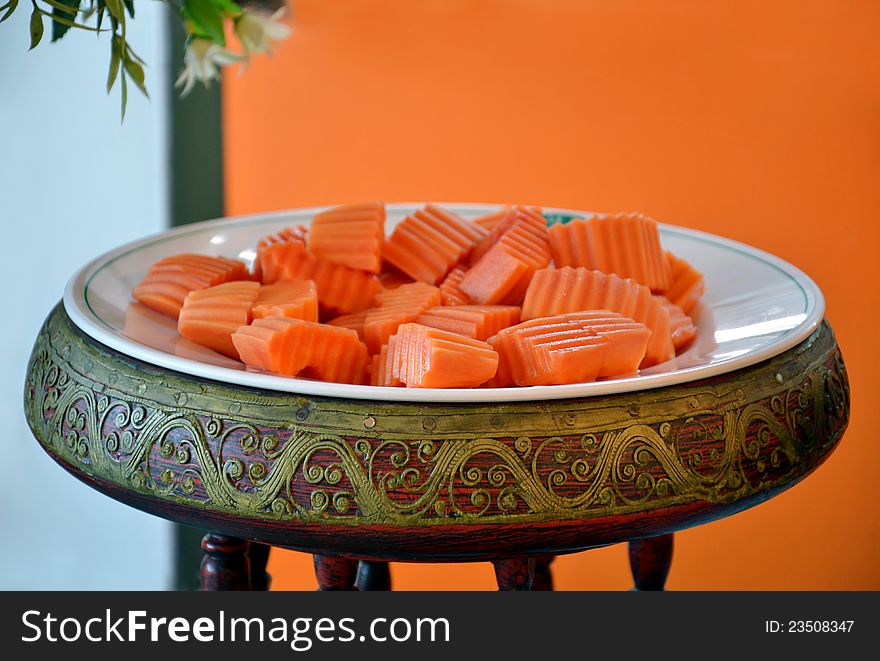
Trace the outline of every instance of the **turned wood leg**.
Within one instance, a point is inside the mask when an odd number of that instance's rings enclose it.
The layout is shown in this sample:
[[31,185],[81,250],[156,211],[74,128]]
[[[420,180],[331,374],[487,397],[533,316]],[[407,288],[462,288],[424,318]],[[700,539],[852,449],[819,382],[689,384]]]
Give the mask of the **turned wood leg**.
[[267,573],[266,568],[269,557],[271,546],[267,544],[251,541],[248,549],[249,571],[249,580],[250,590],[257,591],[264,591],[268,590],[271,582],[271,576]]
[[365,561],[359,561],[356,585],[360,591],[386,591],[391,590],[391,579],[389,563],[385,562]]
[[203,591],[225,591],[248,590],[250,586],[249,565],[247,552],[249,543],[245,540],[209,532],[203,538],[201,544],[204,554],[201,565],[201,583]]
[[629,545],[629,558],[636,591],[658,591],[663,590],[667,579],[671,564],[673,548],[673,533],[661,536],[631,541]]
[[553,591],[553,579],[550,565],[554,559],[554,556],[540,556],[535,559],[534,578],[532,588],[535,591]]
[[535,571],[535,562],[533,558],[519,558],[515,559],[499,560],[493,561],[499,591],[517,591],[532,590]]
[[346,558],[314,555],[314,563],[318,589],[322,591],[346,591],[357,590],[355,583],[358,571],[358,561]]

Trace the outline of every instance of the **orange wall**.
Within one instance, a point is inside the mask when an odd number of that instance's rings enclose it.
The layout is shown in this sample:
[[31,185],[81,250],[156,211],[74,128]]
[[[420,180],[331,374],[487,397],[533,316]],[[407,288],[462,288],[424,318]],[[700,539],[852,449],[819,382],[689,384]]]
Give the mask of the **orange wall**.
[[[296,0],[293,37],[270,58],[258,58],[245,75],[224,78],[225,159],[228,213],[237,214],[302,205],[375,199],[408,200],[510,201],[608,211],[638,209],[667,221],[730,236],[778,254],[808,272],[821,286],[850,371],[853,401],[851,426],[840,448],[816,474],[791,491],[744,514],[678,534],[670,589],[880,588],[880,516],[877,511],[880,442],[870,425],[870,412],[880,399],[875,351],[879,300],[877,288],[864,286],[877,280],[880,210],[880,2],[847,0],[708,3],[701,0]],[[560,558],[556,572],[559,588],[622,589],[630,586],[624,546]],[[397,588],[491,588],[492,575],[489,565],[401,565],[393,568]],[[276,550],[269,565],[278,589],[313,589],[309,557]]]

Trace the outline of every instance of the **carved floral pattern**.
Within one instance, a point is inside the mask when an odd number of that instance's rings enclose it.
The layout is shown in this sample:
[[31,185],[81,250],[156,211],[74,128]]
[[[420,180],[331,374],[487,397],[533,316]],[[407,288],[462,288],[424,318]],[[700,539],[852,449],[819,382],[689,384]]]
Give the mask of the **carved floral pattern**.
[[[849,415],[849,393],[845,367],[827,325],[799,347],[765,365],[706,382],[640,393],[641,403],[619,398],[630,418],[592,424],[597,408],[614,406],[614,398],[572,401],[547,416],[559,416],[558,435],[517,435],[518,417],[535,414],[534,404],[491,417],[490,429],[475,428],[471,436],[444,434],[419,405],[398,404],[397,415],[411,415],[410,431],[372,432],[327,414],[319,423],[312,420],[327,399],[293,406],[292,397],[242,389],[233,405],[209,405],[211,390],[205,382],[133,364],[81,335],[57,308],[38,337],[26,382],[25,403],[29,423],[39,440],[69,468],[155,497],[210,510],[252,516],[348,523],[363,522],[406,525],[417,523],[519,521],[605,516],[699,501],[720,505],[787,484],[815,467],[841,437]],[[649,402],[659,402],[674,416],[639,415]],[[190,400],[207,392],[207,410],[197,410]],[[272,416],[244,415],[242,405],[250,411],[276,407]],[[287,404],[290,414],[279,424],[276,406]],[[159,401],[159,393],[176,393],[173,406]]]

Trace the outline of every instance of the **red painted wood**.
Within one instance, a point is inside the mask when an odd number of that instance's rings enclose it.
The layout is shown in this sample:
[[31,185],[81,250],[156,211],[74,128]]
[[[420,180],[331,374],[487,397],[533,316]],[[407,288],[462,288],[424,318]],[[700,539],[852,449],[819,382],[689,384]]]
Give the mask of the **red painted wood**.
[[247,553],[249,543],[245,540],[214,533],[209,533],[204,536],[201,545],[205,554],[201,564],[201,576],[202,590],[209,591],[242,591],[250,589],[250,577]]
[[314,565],[319,591],[348,591],[357,590],[355,584],[358,571],[358,561],[347,558],[328,556],[314,555]]
[[[663,477],[661,467],[646,463],[644,483],[636,479],[614,482],[621,500],[640,504],[641,510],[623,515],[598,498],[582,511],[545,509],[533,514],[521,503],[523,519],[509,513],[510,499],[501,498],[504,481],[487,478],[498,455],[476,453],[468,462],[480,476],[480,499],[474,500],[474,486],[450,478],[448,498],[411,518],[390,518],[359,512],[346,471],[322,483],[318,495],[331,504],[338,497],[343,506],[324,508],[321,517],[298,516],[296,508],[250,512],[245,509],[214,509],[201,477],[175,482],[181,474],[196,475],[194,460],[185,442],[187,432],[174,429],[143,458],[151,473],[176,486],[179,500],[160,490],[154,494],[125,482],[110,482],[86,473],[91,456],[70,456],[65,439],[81,437],[90,417],[85,396],[73,400],[66,415],[50,430],[35,426],[45,450],[63,467],[90,486],[138,509],[225,535],[323,555],[339,555],[373,561],[492,560],[567,553],[609,544],[663,535],[728,516],[760,503],[797,483],[824,461],[839,441],[848,420],[848,385],[839,352],[827,354],[826,369],[836,377],[823,385],[824,393],[802,404],[798,401],[816,376],[806,376],[804,383],[756,404],[765,414],[744,431],[747,450],[739,459],[740,479],[760,490],[740,498],[734,484],[726,484],[730,497],[668,505],[673,499],[643,500],[645,488]],[[707,471],[725,456],[720,452],[722,415],[706,413],[672,420],[663,432],[695,472]],[[189,418],[203,429],[209,452],[235,467],[235,488],[250,494],[269,467],[261,463],[257,472],[243,470],[251,444],[235,435],[245,433],[234,417],[218,418],[195,412]],[[102,385],[102,429],[94,430],[106,443],[109,462],[125,461],[123,437],[135,438],[151,412],[141,407],[136,415],[125,401],[105,395]],[[387,445],[379,448],[381,437],[352,433],[334,441],[359,447],[360,456],[369,455],[372,475],[394,472],[396,452]],[[560,416],[560,437],[529,439],[529,443],[558,443],[555,452],[545,452],[532,477],[545,484],[558,465],[552,458],[582,440],[582,434],[565,434],[566,416]],[[256,429],[256,433],[273,441],[272,458],[277,458],[296,427],[322,429],[319,419],[308,423],[309,405],[291,409],[297,424]],[[44,385],[46,393],[40,410],[32,413],[44,422],[55,419],[55,407],[72,381],[47,376]],[[761,420],[774,418],[804,440],[798,452],[784,451],[777,437],[763,429]],[[316,489],[309,480],[291,478],[284,496],[305,511]],[[414,495],[399,477],[395,483],[387,479],[381,487],[396,506],[408,504]],[[559,498],[574,498],[584,490],[580,480],[564,480],[552,488]],[[793,357],[810,350],[812,341],[833,348],[833,337],[827,327],[792,351]],[[429,474],[433,460],[416,452],[407,465],[416,473]],[[339,456],[320,448],[310,458],[312,467],[330,466]],[[158,378],[166,372],[131,359],[139,374]],[[726,378],[719,377],[694,384],[707,388],[723,387]],[[508,436],[492,440],[517,453],[516,440]],[[581,445],[584,463],[597,460],[594,449]],[[632,466],[638,458],[625,454],[618,458],[622,466]],[[365,524],[367,514],[374,520],[396,520],[397,524]],[[611,397],[594,400],[619,407],[621,401]],[[548,412],[566,404],[547,403]],[[375,403],[377,418],[382,418],[381,403]],[[220,432],[225,429],[239,429],[231,436]],[[388,405],[388,416],[401,408]],[[441,439],[438,443],[457,443],[457,439]],[[638,417],[638,406],[626,410]],[[115,362],[127,360],[108,353]],[[268,401],[279,394],[264,393]],[[810,423],[821,418],[822,428]]]
[[554,590],[552,573],[550,565],[554,559],[553,555],[535,557],[535,570],[532,590],[537,591],[550,591]]
[[251,590],[258,591],[265,591],[269,589],[271,582],[271,577],[266,570],[266,568],[271,549],[270,545],[251,541],[248,549],[249,571],[249,585]]
[[392,589],[391,584],[391,577],[389,564],[387,562],[367,561],[360,561],[358,571],[356,584],[359,590],[364,591],[388,591]]
[[[166,501],[130,490],[72,469],[72,474],[91,487],[138,509],[184,524],[207,528],[240,538],[259,539],[272,545],[310,553],[341,553],[361,559],[385,561],[484,561],[503,558],[569,553],[643,537],[662,535],[725,517],[760,503],[797,483],[804,475],[788,484],[732,503],[717,505],[701,502],[659,508],[631,514],[530,523],[481,524],[473,523],[436,526],[391,526],[385,525],[329,526],[314,522],[223,515]],[[59,464],[70,471],[70,466],[47,450]]]
[[[143,456],[132,456],[131,444],[155,417],[167,415],[132,395],[114,393],[103,384],[68,377],[61,362],[47,367],[42,348],[39,380],[28,384],[25,394],[29,423],[49,456],[87,485],[135,508],[176,521],[213,530],[204,540],[203,582],[205,589],[267,588],[266,562],[270,544],[313,553],[320,589],[354,589],[359,559],[363,560],[363,586],[387,587],[387,561],[493,561],[500,589],[552,589],[551,556],[631,540],[632,568],[638,589],[662,589],[671,561],[671,533],[728,516],[763,502],[799,482],[825,460],[842,437],[850,411],[846,372],[827,325],[784,358],[740,373],[739,386],[763,378],[763,399],[751,403],[735,440],[740,453],[726,460],[727,408],[700,410],[699,392],[686,402],[695,411],[664,422],[615,396],[591,400],[588,408],[609,406],[621,415],[621,429],[650,436],[661,453],[673,448],[692,479],[681,488],[647,446],[624,444],[614,458],[616,477],[593,485],[600,497],[582,501],[584,472],[607,459],[600,450],[605,434],[585,433],[593,423],[574,403],[541,403],[540,413],[554,416],[554,436],[518,437],[519,428],[490,434],[492,448],[463,446],[458,472],[435,477],[449,490],[433,502],[413,503],[420,476],[435,475],[435,455],[453,450],[462,439],[439,432],[433,441],[399,423],[389,440],[348,421],[342,431],[327,424],[339,411],[319,400],[249,390],[285,413],[264,424],[241,421],[238,389],[226,410],[211,413],[204,405],[182,410],[188,394],[181,390],[176,398],[174,422],[158,440],[144,437]],[[273,471],[271,464],[310,437],[319,441],[300,465],[282,467],[283,492],[260,493],[261,480]],[[127,361],[140,377],[173,379],[157,368],[116,355],[84,338],[78,351],[60,348],[74,357],[104,352],[122,371]],[[431,433],[438,422],[416,407],[372,402],[369,411],[378,418],[404,415]],[[531,458],[518,500],[498,456],[516,457],[507,470],[521,469],[524,456]],[[689,388],[729,388],[730,374],[690,384]],[[701,477],[716,479],[716,469],[736,468],[711,490],[700,489]],[[119,479],[118,467],[142,460],[144,471]],[[820,354],[824,363],[802,374],[784,361],[807,364]],[[193,379],[176,374],[183,390],[205,388]],[[482,416],[486,428],[501,430],[505,418]],[[230,389],[217,383],[211,396],[228,402]],[[347,415],[359,422],[361,405],[348,405]],[[192,454],[192,434],[199,438],[202,457]],[[460,414],[442,407],[435,409],[457,422]],[[249,507],[236,506],[238,494],[247,494]],[[218,484],[215,460],[222,463],[222,484]],[[730,402],[748,401],[739,389]],[[90,373],[91,357],[76,374]],[[787,386],[783,371],[800,380]],[[101,462],[108,462],[115,469],[104,473]],[[781,436],[772,430],[780,424],[787,430]],[[93,474],[115,475],[114,483]],[[340,458],[349,461],[348,470],[339,468]],[[384,504],[374,503],[377,490]],[[239,493],[223,495],[231,486]]]
[[527,591],[533,589],[535,562],[534,558],[513,558],[493,561],[498,589],[502,591]]
[[[848,415],[848,385],[839,352],[827,355],[826,368],[837,377],[826,383],[824,398],[804,397],[816,376],[806,376],[804,381],[752,405],[791,429],[800,439],[798,453],[792,453],[776,436],[765,429],[761,418],[755,418],[744,431],[743,445],[750,450],[738,461],[739,479],[751,485],[771,484],[792,474],[810,472],[830,453],[845,428]],[[326,432],[321,420],[310,420],[310,408],[319,402],[266,393],[265,398],[291,408],[298,425],[283,424],[243,426],[238,418],[193,412],[193,424],[204,431],[209,453],[242,472],[235,478],[235,488],[245,492],[257,489],[258,476],[272,471],[272,459],[260,463],[256,478],[244,469],[252,460],[246,437],[272,439],[276,457],[299,431]],[[710,475],[726,457],[723,447],[724,412],[707,411],[669,421],[663,436],[674,440],[677,454],[698,474]],[[171,492],[197,508],[214,509],[197,459],[185,446],[174,451],[175,442],[187,437],[183,427],[169,433],[169,444],[155,443],[143,461],[147,475],[158,476],[174,487]],[[450,477],[450,495],[437,510],[429,508],[419,515],[425,524],[445,523],[450,509],[463,518],[510,516],[510,499],[501,497],[509,482],[484,479],[478,484],[482,498],[472,502],[474,488]],[[340,455],[370,455],[370,472],[376,475],[396,472],[394,459],[403,442],[399,439],[388,444],[381,437],[352,428],[335,440],[339,447],[318,449],[309,458],[310,468],[318,470],[339,460]],[[583,446],[583,427],[566,432],[566,419],[577,420],[563,412],[566,403],[547,403],[548,413],[558,408],[560,434],[552,439],[536,437],[529,440],[536,446],[552,440],[535,469],[532,478],[544,484],[559,467],[551,457],[574,450],[590,466],[599,459],[597,441],[589,450]],[[111,397],[104,404],[111,415],[102,416],[100,437],[117,439],[109,456],[112,463],[130,460],[118,439],[140,435],[141,416],[132,414],[130,402]],[[349,498],[355,488],[346,470],[340,472],[337,480],[321,482],[317,494],[325,503],[321,520],[336,519],[349,524],[359,514],[357,500]],[[614,488],[625,502],[642,502],[645,510],[658,506],[647,495],[652,481],[665,478],[661,464],[649,461],[642,471],[646,481],[614,479]],[[278,505],[292,514],[298,508],[309,510],[317,487],[309,480],[290,480]],[[58,436],[65,438],[82,434],[71,425],[80,419],[89,420],[86,397],[75,401],[67,416],[59,420]],[[380,486],[393,506],[406,505],[411,497],[410,486],[398,478]],[[62,400],[68,383],[60,385],[48,379],[41,417],[44,422],[54,416],[52,402]],[[466,461],[476,474],[488,475],[497,458],[494,452],[477,453]],[[109,351],[109,359],[159,379],[163,371]],[[430,475],[433,460],[417,453],[407,459],[407,469],[414,475]],[[576,498],[584,489],[580,480],[565,480],[552,489],[560,498]],[[372,403],[370,409],[378,417],[401,415],[400,405]],[[723,388],[732,375],[722,375],[688,385],[708,389]],[[831,345],[833,339],[827,329],[793,350],[793,356],[804,354],[813,340]],[[581,514],[584,518],[602,514],[606,503],[596,498]],[[492,439],[512,454],[517,452],[515,434]],[[591,401],[618,408],[623,407],[620,396],[606,396]],[[636,443],[619,458],[621,465],[633,465]],[[736,496],[736,485],[724,483],[720,501]],[[823,417],[825,426],[820,429],[801,423]],[[515,513],[527,514],[527,508],[514,500]],[[625,408],[634,418],[639,416],[638,404]],[[177,375],[181,382],[201,383],[196,379]],[[339,497],[346,503],[343,507],[329,506]],[[458,441],[442,438],[437,444],[447,445]],[[151,414],[145,407],[137,409],[143,417]],[[75,458],[68,470],[80,469]],[[238,428],[231,436],[220,431]],[[654,425],[653,430],[659,434],[663,425]]]
[[673,533],[645,539],[634,540],[629,543],[629,559],[634,580],[636,591],[660,591],[664,590],[671,565],[673,550]]

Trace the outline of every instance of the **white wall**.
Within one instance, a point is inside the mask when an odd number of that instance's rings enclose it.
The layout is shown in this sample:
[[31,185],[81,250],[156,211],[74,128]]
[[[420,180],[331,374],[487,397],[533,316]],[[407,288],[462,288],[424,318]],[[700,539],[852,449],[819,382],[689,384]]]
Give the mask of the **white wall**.
[[40,325],[51,307],[59,300],[68,277],[84,262],[121,243],[162,229],[167,223],[166,74],[165,24],[167,7],[161,3],[139,2],[128,30],[131,46],[148,62],[147,85],[153,99],[146,101],[131,85],[126,120],[120,125],[118,84],[110,98],[104,92],[109,56],[109,38],[74,30],[58,43],[50,44],[48,20],[43,43],[29,53],[29,7],[22,3],[13,18],[0,25],[0,229],[3,237],[0,261],[6,301],[5,318],[0,327],[3,369],[0,373],[0,458],[0,589],[163,589],[171,585],[172,563],[171,526],[167,522],[133,510],[87,488],[51,461],[31,436],[22,413],[22,392],[26,363]]

